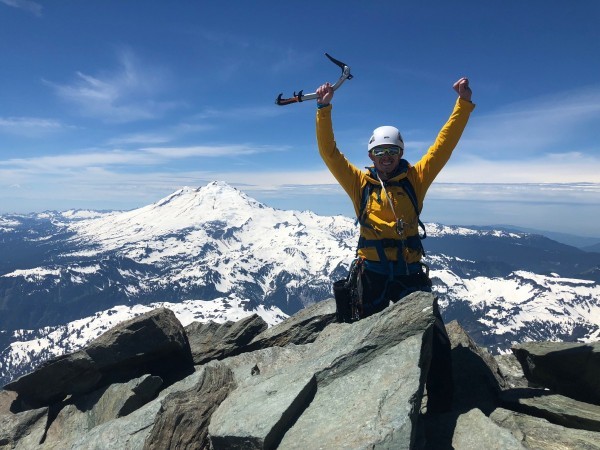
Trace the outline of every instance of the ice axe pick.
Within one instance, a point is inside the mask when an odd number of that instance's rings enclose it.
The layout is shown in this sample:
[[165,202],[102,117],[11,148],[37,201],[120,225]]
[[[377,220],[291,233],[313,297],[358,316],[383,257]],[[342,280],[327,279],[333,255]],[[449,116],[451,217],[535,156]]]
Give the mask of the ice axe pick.
[[[275,102],[278,105],[287,105],[302,102],[308,100],[314,100],[318,97],[316,92],[307,94],[303,94],[303,90],[300,90],[298,93],[294,92],[293,96],[289,98],[282,98],[283,94],[279,94]],[[353,77],[350,72],[350,67],[344,63],[334,58],[326,52],[325,54],[326,57],[335,64],[342,69],[342,73],[340,77],[337,81],[332,87],[334,91],[338,89],[347,79],[352,79]]]

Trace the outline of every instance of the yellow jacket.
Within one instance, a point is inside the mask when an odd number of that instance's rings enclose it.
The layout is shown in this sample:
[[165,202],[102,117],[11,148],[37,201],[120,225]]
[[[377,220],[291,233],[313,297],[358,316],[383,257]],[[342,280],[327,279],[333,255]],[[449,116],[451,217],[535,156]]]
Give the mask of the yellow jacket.
[[[420,212],[428,188],[449,159],[460,138],[475,104],[459,98],[450,117],[439,133],[434,143],[423,157],[413,166],[401,159],[400,167],[405,169],[386,183],[387,198],[383,190],[373,189],[366,205],[360,231],[361,237],[368,240],[393,240],[400,242],[410,237],[418,236],[418,218],[411,202],[403,188],[399,186],[393,186],[393,182],[407,177],[414,188]],[[317,109],[316,124],[316,134],[320,155],[331,172],[352,200],[357,218],[361,208],[361,196],[364,188],[368,182],[380,187],[379,180],[370,176],[369,171],[362,171],[348,161],[337,147],[334,137],[331,116],[332,105]],[[419,262],[423,255],[420,250],[399,246],[403,249],[404,259],[407,263]],[[358,255],[372,261],[379,261],[375,247],[365,247],[358,250]],[[390,247],[386,245],[385,254],[389,261],[398,261],[397,246]],[[404,222],[404,230],[401,236],[397,233],[396,217]],[[390,200],[395,210],[391,210]]]

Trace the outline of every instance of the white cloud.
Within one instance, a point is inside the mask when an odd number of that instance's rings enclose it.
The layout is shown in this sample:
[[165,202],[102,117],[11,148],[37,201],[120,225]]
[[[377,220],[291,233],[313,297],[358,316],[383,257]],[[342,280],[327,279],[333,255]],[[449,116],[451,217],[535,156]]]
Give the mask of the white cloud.
[[280,115],[282,112],[281,108],[275,108],[271,105],[266,106],[248,107],[222,109],[208,108],[194,116],[195,119],[205,120],[206,119],[241,119],[245,120],[252,119],[259,120]]
[[158,134],[150,133],[140,133],[136,134],[132,134],[118,137],[108,140],[108,145],[120,146],[123,145],[139,145],[162,144],[171,141],[172,138],[170,136]]
[[600,156],[593,155],[580,152],[569,152],[571,153],[552,154],[530,157],[523,155],[522,159],[492,160],[487,160],[482,157],[469,157],[449,162],[439,175],[437,181],[442,182],[475,183],[572,183],[583,182],[600,183]]
[[[321,172],[320,181],[327,184],[318,186],[309,183],[316,174],[309,172],[262,173],[242,172],[213,172],[205,171],[171,172],[158,170],[141,173],[119,172],[106,167],[90,167],[73,170],[63,170],[59,173],[51,171],[37,170],[34,174],[21,170],[5,170],[0,166],[0,203],[3,211],[19,209],[19,212],[27,212],[43,209],[59,209],[58,203],[70,205],[64,209],[79,207],[110,209],[139,207],[157,200],[183,186],[202,186],[211,181],[220,180],[225,181],[234,186],[239,186],[242,190],[258,197],[276,198],[293,198],[300,194],[333,193],[344,193],[326,169]],[[11,184],[18,184],[22,187],[18,195],[27,200],[15,201],[10,192],[3,188]],[[29,206],[40,202],[43,206]]]
[[600,121],[600,86],[593,86],[559,93],[508,105],[494,112],[482,115],[477,108],[472,115],[463,139],[460,143],[461,152],[478,155],[492,159],[522,158],[527,155],[531,155],[543,152],[571,151],[573,142],[579,135],[597,131],[597,125]]
[[117,165],[129,165],[150,164],[157,163],[157,161],[148,161],[143,154],[136,152],[115,151],[102,152],[96,151],[87,153],[46,156],[27,158],[15,158],[3,161],[0,161],[0,168],[7,167],[6,171],[13,170],[31,174],[42,173],[46,174],[50,173],[57,174],[63,171],[93,167],[105,167]]
[[230,156],[249,155],[261,153],[281,151],[285,151],[287,147],[281,146],[274,147],[270,146],[234,145],[225,146],[221,145],[215,146],[200,146],[178,147],[152,147],[140,149],[146,154],[160,156],[166,160],[197,157],[221,157]]
[[165,84],[165,73],[155,68],[143,67],[131,51],[125,50],[119,54],[120,68],[114,72],[97,76],[88,75],[80,71],[76,73],[77,79],[70,84],[61,84],[45,81],[49,86],[53,87],[58,96],[78,106],[83,114],[103,119],[109,122],[127,122],[152,119],[162,116],[166,111],[176,107],[178,103],[174,102],[157,101],[153,97],[160,91]]
[[551,203],[555,204],[566,203],[573,203],[600,206],[600,183],[503,183],[499,184],[489,183],[434,183],[428,193],[428,199],[449,200],[461,200],[495,202],[528,203]]
[[[150,132],[127,135],[112,141],[112,145],[141,146],[133,150],[114,149],[108,150],[93,149],[79,153],[0,161],[0,187],[19,185],[19,199],[13,200],[15,189],[0,189],[0,203],[6,209],[12,204],[27,211],[37,209],[26,205],[44,201],[44,207],[60,209],[52,203],[59,200],[71,207],[132,208],[153,202],[183,185],[200,186],[212,180],[222,180],[238,187],[258,199],[270,200],[292,210],[300,203],[323,214],[328,207],[334,213],[353,215],[347,197],[315,153],[314,158],[316,170],[295,170],[288,165],[277,167],[261,165],[250,171],[233,171],[228,163],[213,171],[194,169],[207,167],[202,158],[231,157],[290,150],[278,146],[242,145],[196,145],[184,146],[162,145],[170,141],[167,133]],[[479,117],[476,111],[457,150],[428,193],[429,219],[436,210],[443,211],[439,205],[479,204],[472,214],[490,214],[479,219],[495,224],[503,217],[511,217],[511,210],[526,210],[525,204],[533,204],[552,209],[552,215],[560,208],[580,208],[584,217],[597,217],[600,194],[600,155],[572,142],[579,127],[592,127],[600,118],[600,90],[589,89],[520,104]],[[86,81],[92,92],[89,98],[117,99],[107,78]],[[239,115],[272,113],[259,108],[204,112],[204,118],[234,119]],[[463,210],[454,220],[468,220]],[[135,70],[127,69],[130,74],[122,77],[133,79]],[[537,213],[544,221],[546,212]],[[183,171],[181,165],[190,162]]]
[[237,156],[269,152],[283,151],[287,148],[281,146],[273,147],[268,146],[234,145],[228,146],[216,145],[214,146],[165,147],[151,147],[134,150],[91,150],[81,153],[63,154],[25,158],[14,158],[0,161],[0,169],[4,167],[6,176],[12,170],[31,174],[68,172],[74,169],[121,167],[124,172],[128,172],[129,167],[150,166],[156,166],[163,165],[170,161],[188,158]]
[[30,136],[35,135],[62,130],[66,127],[61,122],[56,120],[32,117],[8,117],[4,118],[0,117],[0,132],[5,132],[13,134]]
[[39,17],[42,15],[42,5],[36,2],[29,0],[0,0],[3,3],[9,6],[25,10]]

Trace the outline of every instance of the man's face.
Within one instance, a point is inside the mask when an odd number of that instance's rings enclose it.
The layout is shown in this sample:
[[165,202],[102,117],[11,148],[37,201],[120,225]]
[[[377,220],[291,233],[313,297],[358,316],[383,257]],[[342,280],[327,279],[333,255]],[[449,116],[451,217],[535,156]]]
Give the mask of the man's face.
[[399,147],[391,146],[379,146],[381,147],[376,147],[369,152],[369,158],[373,161],[375,169],[381,174],[387,176],[392,174],[398,166],[404,152]]

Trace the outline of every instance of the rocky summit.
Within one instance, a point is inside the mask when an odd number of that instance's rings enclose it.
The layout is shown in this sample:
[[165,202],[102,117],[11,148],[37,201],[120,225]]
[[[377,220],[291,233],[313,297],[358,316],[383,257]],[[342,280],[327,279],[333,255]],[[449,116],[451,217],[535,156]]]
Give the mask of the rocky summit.
[[415,293],[380,313],[352,324],[336,323],[334,299],[313,304],[271,328],[257,314],[236,322],[191,324],[184,328],[171,311],[162,307],[119,324],[78,351],[45,362],[39,368],[6,385],[0,393],[0,448],[5,449],[345,449],[600,449],[600,404],[598,394],[600,345],[592,344],[529,343],[513,348],[515,355],[493,356],[477,345],[456,320],[446,326],[452,345],[454,401],[452,410],[435,414],[427,410],[427,377],[432,357],[432,337],[437,301],[431,293]]

